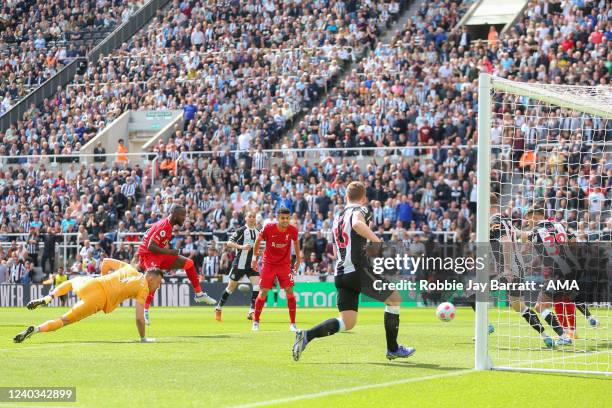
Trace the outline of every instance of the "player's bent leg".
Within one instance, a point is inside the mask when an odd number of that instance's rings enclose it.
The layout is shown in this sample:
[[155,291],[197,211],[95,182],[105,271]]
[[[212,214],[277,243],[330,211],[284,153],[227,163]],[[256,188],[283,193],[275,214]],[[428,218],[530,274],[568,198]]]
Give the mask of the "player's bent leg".
[[238,284],[236,280],[231,279],[216,305],[215,310],[215,320],[221,321],[222,317],[222,308],[228,299],[230,295],[234,292]]
[[564,331],[555,314],[551,310],[553,306],[552,298],[546,294],[542,292],[540,292],[536,306],[536,310],[538,310],[546,322],[551,326],[553,330],[558,336],[557,344],[564,345],[571,344],[571,339],[564,335]]
[[586,297],[582,292],[574,296],[573,301],[575,305],[575,309],[577,309],[584,315],[588,322],[590,326],[595,328],[599,326],[599,322],[591,313],[586,303]]
[[[316,338],[320,338],[330,336],[343,331],[353,328],[356,323],[357,311],[342,311],[339,318],[332,318],[322,322],[308,330],[297,330],[295,339],[292,350],[294,361],[298,361],[302,353],[305,349],[308,343]],[[348,325],[344,323],[348,321]]]
[[42,333],[55,331],[60,329],[65,326],[83,319],[95,313],[101,309],[100,303],[95,300],[86,301],[82,299],[78,302],[67,312],[60,318],[53,319],[45,322],[37,326],[30,326],[22,332],[17,334],[14,338],[14,343],[20,343],[31,336],[36,333]]
[[32,300],[28,303],[26,307],[31,310],[35,309],[39,306],[48,304],[55,298],[57,298],[67,294],[68,293],[73,290],[72,282],[68,280],[64,282],[59,285],[52,291],[47,295],[41,298]]
[[210,305],[216,304],[216,301],[201,289],[199,276],[192,260],[189,258],[184,257],[179,255],[172,263],[169,268],[172,269],[184,269],[194,289],[195,293],[194,300],[198,303],[204,303]]

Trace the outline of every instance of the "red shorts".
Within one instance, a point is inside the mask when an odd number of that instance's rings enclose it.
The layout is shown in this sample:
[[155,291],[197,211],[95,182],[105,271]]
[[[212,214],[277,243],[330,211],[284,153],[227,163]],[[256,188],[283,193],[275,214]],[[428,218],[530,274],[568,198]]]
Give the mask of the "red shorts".
[[293,276],[291,272],[291,268],[287,266],[271,265],[263,264],[261,269],[259,283],[259,287],[267,289],[273,289],[275,282],[275,278],[277,278],[280,286],[283,289],[294,286],[294,281]]
[[152,267],[159,268],[163,270],[170,270],[171,266],[178,257],[178,255],[155,254],[153,253],[139,253],[139,267],[144,271]]

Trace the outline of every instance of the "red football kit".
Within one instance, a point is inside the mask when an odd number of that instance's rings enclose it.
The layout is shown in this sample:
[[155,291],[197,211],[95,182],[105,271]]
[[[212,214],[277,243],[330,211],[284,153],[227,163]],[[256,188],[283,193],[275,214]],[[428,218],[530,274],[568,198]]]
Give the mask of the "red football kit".
[[262,240],[266,242],[263,258],[263,263],[260,274],[260,287],[270,289],[274,286],[274,281],[276,277],[282,289],[294,286],[293,276],[291,272],[291,247],[294,241],[298,241],[298,231],[295,226],[289,225],[284,231],[280,231],[277,223],[268,223],[263,229],[260,234]]
[[143,271],[152,267],[156,267],[165,270],[169,270],[174,261],[178,258],[178,255],[171,255],[151,253],[148,249],[149,243],[152,241],[158,245],[159,247],[166,248],[172,237],[173,227],[168,218],[164,218],[151,226],[144,235],[143,241],[138,248],[139,264],[140,267]]

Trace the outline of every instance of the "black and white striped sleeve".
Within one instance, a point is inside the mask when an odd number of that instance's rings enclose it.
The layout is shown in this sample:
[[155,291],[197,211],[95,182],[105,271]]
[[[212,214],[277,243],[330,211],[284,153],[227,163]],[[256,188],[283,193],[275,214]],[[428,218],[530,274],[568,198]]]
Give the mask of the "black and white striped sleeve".
[[239,245],[242,245],[244,239],[244,235],[245,227],[243,226],[239,228],[230,236],[229,241],[233,242]]

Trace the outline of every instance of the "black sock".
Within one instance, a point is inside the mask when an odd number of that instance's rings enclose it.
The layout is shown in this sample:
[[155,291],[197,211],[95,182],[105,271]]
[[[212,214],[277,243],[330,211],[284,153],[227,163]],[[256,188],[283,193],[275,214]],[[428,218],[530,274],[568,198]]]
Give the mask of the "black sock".
[[225,303],[230,295],[226,288],[221,296],[221,297],[218,302],[218,307],[222,307]]
[[591,314],[588,307],[585,303],[576,303],[575,305],[578,310],[587,318],[588,318],[592,315]]
[[329,319],[317,325],[306,331],[306,338],[308,342],[316,338],[329,336],[337,333],[340,329],[340,322],[335,318]]
[[537,331],[542,334],[545,331],[538,316],[531,308],[527,308],[522,314],[523,318]]
[[250,308],[253,309],[255,308],[255,302],[257,297],[259,293],[258,291],[253,290],[252,292],[251,303]]
[[576,309],[577,309],[587,318],[588,318],[592,315],[591,314],[587,305],[587,301],[586,296],[582,293],[578,293],[573,299]]
[[564,332],[563,328],[560,324],[555,314],[551,312],[545,317],[545,320],[553,329],[558,336],[562,336]]
[[399,329],[399,314],[395,314],[385,311],[384,316],[384,324],[385,328],[387,345],[387,349],[392,352],[396,352],[398,349],[398,345],[397,340]]

